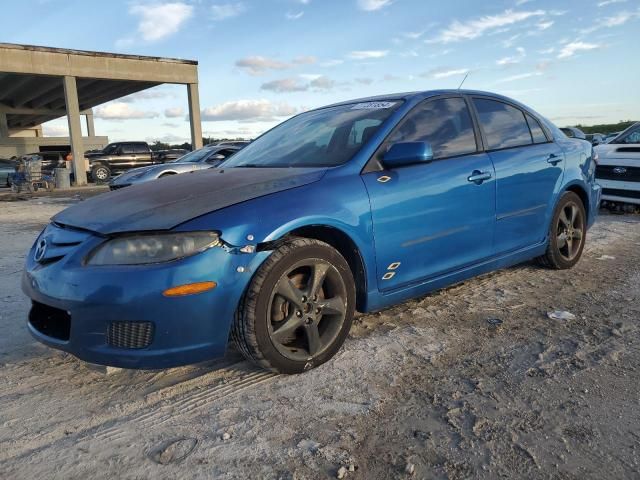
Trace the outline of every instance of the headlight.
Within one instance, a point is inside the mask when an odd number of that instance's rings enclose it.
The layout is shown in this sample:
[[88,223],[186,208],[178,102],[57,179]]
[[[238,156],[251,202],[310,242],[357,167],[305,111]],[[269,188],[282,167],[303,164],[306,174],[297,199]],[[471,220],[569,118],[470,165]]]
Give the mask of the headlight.
[[92,265],[136,265],[166,262],[193,255],[220,244],[219,235],[214,232],[181,232],[179,233],[153,234],[142,234],[119,237],[108,241],[96,248],[88,257],[87,264]]

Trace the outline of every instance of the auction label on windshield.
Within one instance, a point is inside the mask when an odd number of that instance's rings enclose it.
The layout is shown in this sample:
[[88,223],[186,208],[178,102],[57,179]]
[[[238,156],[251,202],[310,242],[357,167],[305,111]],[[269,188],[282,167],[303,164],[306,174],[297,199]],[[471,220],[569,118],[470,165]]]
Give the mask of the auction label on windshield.
[[381,101],[376,102],[367,102],[355,104],[351,109],[355,110],[368,109],[385,109],[394,106],[397,102]]

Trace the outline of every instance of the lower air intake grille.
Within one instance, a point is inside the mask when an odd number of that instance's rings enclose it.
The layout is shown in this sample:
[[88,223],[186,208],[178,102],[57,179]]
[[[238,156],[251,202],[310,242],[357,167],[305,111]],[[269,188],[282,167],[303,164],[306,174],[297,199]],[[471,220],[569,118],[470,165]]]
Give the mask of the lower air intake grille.
[[107,334],[107,344],[113,347],[132,349],[139,349],[148,347],[153,340],[154,326],[152,322],[112,322],[109,326]]

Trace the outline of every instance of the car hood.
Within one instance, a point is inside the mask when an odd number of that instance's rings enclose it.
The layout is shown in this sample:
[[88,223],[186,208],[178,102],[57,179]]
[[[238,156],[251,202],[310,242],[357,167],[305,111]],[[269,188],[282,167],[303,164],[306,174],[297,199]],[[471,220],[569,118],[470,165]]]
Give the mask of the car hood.
[[166,168],[166,165],[162,164],[158,165],[154,165],[134,168],[130,169],[114,178],[110,183],[111,184],[126,183],[126,181],[143,175],[147,175],[162,169]]
[[312,183],[321,179],[327,168],[230,168],[201,170],[198,175],[189,174],[172,176],[151,182],[143,183],[90,198],[64,210],[51,218],[54,222],[103,234],[138,231],[167,230],[194,218],[238,203],[281,191]]

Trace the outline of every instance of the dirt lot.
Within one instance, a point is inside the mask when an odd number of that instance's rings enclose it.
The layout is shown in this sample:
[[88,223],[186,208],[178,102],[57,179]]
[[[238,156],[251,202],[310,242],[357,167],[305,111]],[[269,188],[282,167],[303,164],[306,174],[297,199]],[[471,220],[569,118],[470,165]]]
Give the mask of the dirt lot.
[[[73,358],[35,343],[27,333],[25,319],[29,304],[18,288],[24,254],[49,217],[76,198],[39,198],[28,201],[0,203],[0,478],[244,478],[309,479],[344,477],[350,479],[426,478],[553,478],[568,479],[636,478],[640,477],[640,217],[602,215],[589,235],[583,260],[572,271],[554,272],[529,264],[490,274],[379,313],[359,317],[346,344],[333,361],[301,376],[279,376],[253,368],[233,352],[219,362],[162,371],[120,371],[106,375]],[[552,320],[546,313],[561,309],[575,314],[574,320]]]

